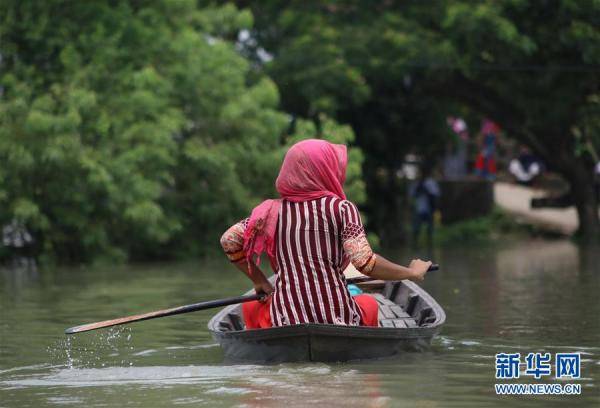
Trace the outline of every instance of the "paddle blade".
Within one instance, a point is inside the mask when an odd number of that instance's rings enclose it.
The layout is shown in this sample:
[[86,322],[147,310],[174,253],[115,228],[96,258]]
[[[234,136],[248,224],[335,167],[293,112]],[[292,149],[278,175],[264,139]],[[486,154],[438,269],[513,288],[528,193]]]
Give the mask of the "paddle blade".
[[180,308],[171,308],[152,312],[124,317],[115,319],[92,323],[72,327],[65,330],[65,334],[72,334],[95,330],[97,329],[120,325],[128,323],[151,319],[158,317],[168,316],[172,314]]

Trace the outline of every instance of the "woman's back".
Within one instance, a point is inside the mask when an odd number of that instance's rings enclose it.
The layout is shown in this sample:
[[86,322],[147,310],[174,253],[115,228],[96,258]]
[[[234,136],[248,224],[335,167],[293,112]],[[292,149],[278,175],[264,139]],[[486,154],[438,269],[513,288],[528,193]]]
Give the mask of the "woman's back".
[[347,291],[342,271],[344,264],[349,258],[344,254],[343,237],[354,237],[364,232],[355,206],[348,201],[333,197],[324,197],[315,200],[296,203],[284,199],[279,216],[276,237],[277,275],[271,313],[274,326],[282,325],[315,322],[320,323],[356,325],[360,324],[360,315],[355,303]]

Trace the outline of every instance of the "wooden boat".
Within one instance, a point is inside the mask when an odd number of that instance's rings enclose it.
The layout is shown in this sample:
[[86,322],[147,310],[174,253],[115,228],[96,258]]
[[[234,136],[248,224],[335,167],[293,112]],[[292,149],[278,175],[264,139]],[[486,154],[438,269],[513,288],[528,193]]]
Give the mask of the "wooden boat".
[[379,303],[379,327],[361,327],[324,324],[303,324],[263,329],[246,330],[241,315],[241,305],[232,305],[223,309],[209,321],[208,327],[214,339],[221,345],[228,360],[235,361],[270,363],[304,361],[334,362],[389,357],[408,350],[422,350],[427,348],[445,321],[445,313],[439,304],[426,292],[413,282],[407,281],[384,282],[380,281],[370,281],[358,284],[364,292],[373,295]]

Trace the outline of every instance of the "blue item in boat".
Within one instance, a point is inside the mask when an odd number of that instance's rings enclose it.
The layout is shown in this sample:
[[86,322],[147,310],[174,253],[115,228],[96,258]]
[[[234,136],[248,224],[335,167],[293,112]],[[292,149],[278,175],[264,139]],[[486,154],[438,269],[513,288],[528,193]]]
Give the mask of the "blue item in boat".
[[349,293],[350,291],[351,296],[355,296],[363,293],[363,291],[357,286],[353,284],[349,284],[348,287]]

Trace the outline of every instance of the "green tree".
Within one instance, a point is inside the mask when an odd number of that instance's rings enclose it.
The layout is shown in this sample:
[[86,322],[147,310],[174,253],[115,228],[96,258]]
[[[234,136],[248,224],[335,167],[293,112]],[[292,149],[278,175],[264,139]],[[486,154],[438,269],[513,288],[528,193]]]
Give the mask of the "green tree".
[[[322,111],[353,125],[367,158],[367,176],[378,168],[372,160],[388,169],[401,153],[414,148],[431,153],[438,149],[444,133],[442,114],[450,106],[463,106],[497,121],[511,136],[528,145],[555,171],[569,182],[580,220],[580,234],[589,239],[597,239],[600,235],[596,197],[593,190],[593,151],[598,148],[598,134],[600,63],[600,2],[589,0],[526,1],[522,0],[485,1],[453,0],[433,2],[350,1],[292,2],[274,0],[248,3],[256,18],[254,37],[274,58],[264,66],[280,87],[284,106],[292,111],[316,116]],[[380,192],[376,191],[371,200],[381,200]],[[384,147],[381,152],[371,146]]]
[[[216,246],[219,233],[261,199],[274,194],[273,184],[289,135],[290,116],[279,110],[279,89],[238,52],[234,40],[240,30],[252,27],[252,15],[231,5],[199,7],[195,0],[177,1],[27,1],[7,0],[0,4],[0,82],[0,225],[16,220],[34,234],[38,252],[63,260],[89,261],[99,257],[123,259],[203,253],[207,246]],[[339,140],[350,140],[353,134],[347,129],[327,120],[333,134],[343,133]],[[315,129],[304,132],[305,136],[319,136]],[[352,169],[353,177],[360,177],[359,167]],[[355,194],[360,195],[362,186],[358,180]]]

